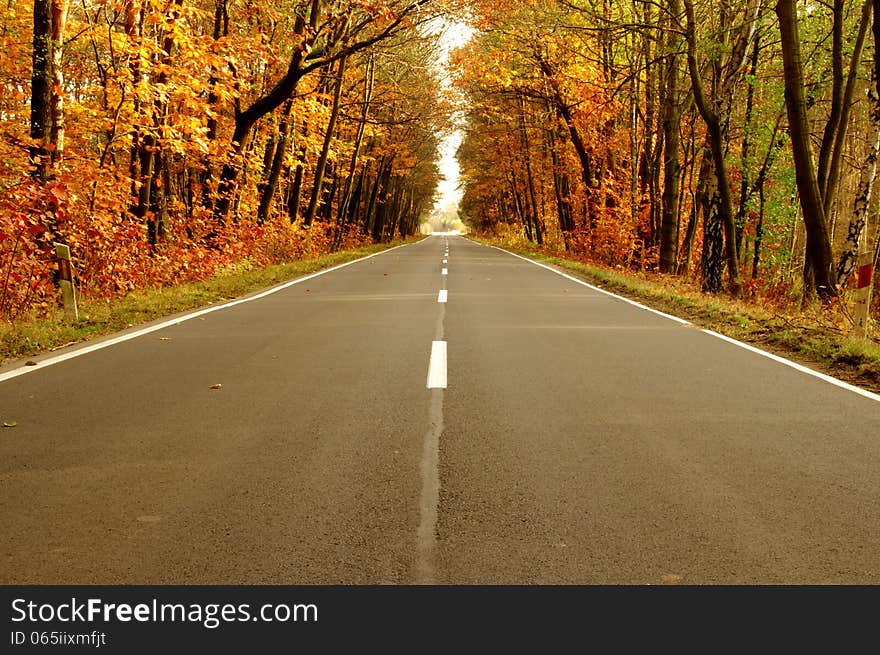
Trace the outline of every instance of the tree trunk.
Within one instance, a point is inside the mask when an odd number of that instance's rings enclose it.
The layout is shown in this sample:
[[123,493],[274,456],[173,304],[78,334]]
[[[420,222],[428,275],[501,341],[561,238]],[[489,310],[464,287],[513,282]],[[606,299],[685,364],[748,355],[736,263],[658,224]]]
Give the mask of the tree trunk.
[[358,211],[360,207],[364,186],[366,180],[367,168],[365,164],[358,175],[358,179],[347,205],[347,209],[345,223],[350,224],[356,222],[358,217]]
[[[734,220],[736,231],[736,249],[739,257],[742,258],[742,243],[748,205],[751,194],[751,185],[749,173],[749,168],[751,151],[752,119],[754,104],[754,81],[748,82],[745,113],[740,155],[741,180],[739,205]],[[756,37],[753,44],[750,65],[752,77],[756,76],[759,57],[759,49],[760,39]]]
[[[565,250],[569,251],[571,247],[571,233],[573,229],[571,194],[570,185],[567,173],[560,160],[557,150],[558,144],[556,131],[560,129],[558,121],[553,127],[549,127],[546,132],[548,147],[550,153],[558,221],[563,238]],[[548,112],[553,113],[548,100]]]
[[64,35],[68,10],[68,0],[52,0],[52,71],[53,81],[51,95],[51,128],[50,141],[52,145],[51,152],[51,165],[56,168],[63,162],[65,142],[64,82],[62,62]]
[[[718,212],[723,230],[726,260],[728,270],[730,294],[740,296],[742,288],[742,281],[739,270],[739,264],[736,250],[735,231],[731,197],[725,159],[725,136],[721,118],[711,106],[704,92],[695,53],[696,45],[695,22],[691,0],[684,1],[687,18],[687,26],[686,33],[688,68],[691,80],[695,103],[707,129],[707,133],[717,185],[716,189],[717,197],[711,196],[709,207]],[[707,223],[714,228],[714,224],[711,220]]]
[[388,205],[388,197],[391,190],[392,178],[392,167],[391,162],[387,162],[381,175],[377,176],[374,216],[371,234],[374,243],[380,243],[383,239],[385,228],[385,220],[387,215]]
[[527,217],[525,209],[517,186],[515,173],[512,167],[511,169],[509,181],[514,202],[514,209],[523,227],[524,234],[529,242],[534,241],[530,222]]
[[571,142],[577,154],[581,167],[581,177],[586,189],[589,190],[593,185],[593,168],[590,155],[578,130],[571,110],[562,94],[557,82],[553,76],[553,71],[549,64],[537,53],[536,58],[544,76],[547,80],[553,93],[553,103],[568,129]]
[[[669,52],[667,56],[666,89],[662,114],[662,121],[664,141],[664,182],[662,198],[659,258],[660,271],[664,273],[675,273],[677,259],[679,226],[679,180],[680,174],[679,151],[679,136],[681,113],[679,104],[678,81],[678,58],[675,53],[678,49],[678,37],[670,30],[667,48]],[[681,0],[668,0],[668,9],[672,18],[677,19],[681,13]]]
[[[141,140],[139,157],[140,163],[140,185],[137,208],[135,214],[138,219],[145,220],[149,245],[156,247],[160,234],[164,232],[163,226],[165,201],[160,196],[167,191],[161,180],[164,163],[160,150],[161,145],[153,134],[145,134]],[[161,57],[158,62],[162,67],[155,80],[156,85],[164,85],[168,79],[168,71],[173,66],[172,52],[174,45],[174,27],[170,23],[165,30],[161,45]],[[152,121],[155,133],[159,133],[167,118],[167,103],[157,97],[152,106]],[[173,0],[172,5],[173,9],[169,14],[170,21],[176,20],[182,0]]]
[[519,119],[526,175],[527,186],[532,209],[530,217],[533,225],[536,240],[538,245],[543,245],[543,232],[539,213],[531,162],[530,145],[525,120],[525,115],[524,98],[520,97],[519,107],[520,111]]
[[[224,224],[228,216],[235,190],[243,153],[247,147],[252,129],[259,119],[273,111],[293,95],[301,75],[301,68],[305,55],[304,49],[295,47],[286,73],[270,92],[254,101],[246,110],[236,113],[234,130],[231,141],[232,151],[221,171],[217,191],[217,199],[214,205],[214,218],[220,225]],[[303,38],[306,31],[306,22],[302,16],[297,15],[294,26],[294,38]],[[313,0],[310,18],[315,28],[320,0]]]
[[364,230],[372,236],[375,240],[376,204],[385,174],[386,167],[391,168],[387,156],[382,156],[377,165],[376,173],[364,212]]
[[53,47],[52,0],[34,0],[33,10],[33,40],[30,117],[30,135],[34,143],[29,149],[33,178],[39,181],[45,181],[49,178],[50,160],[50,144],[52,120]]
[[[827,165],[827,173],[823,184],[820,177],[819,185],[823,198],[823,205],[826,216],[826,220],[830,216],[840,179],[840,166],[844,144],[848,130],[850,113],[853,102],[854,89],[861,66],[861,57],[868,25],[871,15],[871,0],[865,0],[860,17],[859,28],[852,52],[845,87],[841,90],[839,118],[832,134],[832,142],[830,155]],[[822,169],[820,165],[820,174]]]
[[758,278],[759,265],[761,249],[763,241],[763,223],[765,207],[765,194],[763,182],[762,181],[758,189],[759,197],[759,207],[758,220],[756,226],[754,248],[752,263],[752,271],[751,276],[753,280]]
[[[326,67],[341,58],[361,51],[398,33],[409,25],[411,16],[419,11],[429,0],[416,0],[403,6],[389,17],[375,33],[359,40],[344,41],[340,49],[333,48],[341,39],[352,37],[345,22],[333,33],[318,29],[322,0],[312,0],[309,15],[308,31],[304,18],[298,13],[294,25],[294,36],[302,41],[302,47],[294,48],[287,70],[269,92],[256,100],[244,111],[237,113],[232,140],[232,154],[225,164],[220,176],[214,213],[215,220],[222,225],[228,214],[236,183],[242,154],[251,135],[252,128],[262,117],[275,110],[293,95],[300,79],[311,72]],[[318,34],[322,34],[324,52],[307,61]],[[372,21],[362,21],[355,29],[364,29]],[[340,15],[333,13],[327,20],[338,21]]]
[[290,117],[292,109],[292,100],[288,100],[284,106],[278,130],[277,141],[270,166],[269,173],[262,190],[257,217],[257,223],[262,224],[268,219],[272,201],[278,185],[287,150],[287,140],[290,128]]
[[[217,116],[220,97],[216,89],[218,82],[216,70],[212,65],[212,73],[208,82],[209,91],[207,102],[210,109],[206,122],[207,131],[206,139],[209,143],[214,141],[217,137],[218,125]],[[213,167],[210,155],[206,154],[204,158],[204,169],[200,177],[200,182],[202,198],[202,206],[209,210],[213,209],[214,199],[211,189],[214,173]],[[213,30],[213,41],[219,41],[221,37],[228,36],[229,28],[228,0],[216,0]]]
[[694,192],[690,214],[679,258],[677,273],[681,275],[687,273],[690,268],[691,254],[699,220],[700,212],[707,203],[707,190],[711,174],[711,163],[708,145],[703,145],[697,181],[697,186]]
[[876,179],[878,154],[880,154],[880,99],[872,92],[870,117],[871,125],[868,154],[862,168],[848,228],[847,237],[836,270],[836,282],[843,287],[857,262],[861,241],[866,224],[871,203],[873,187]]
[[782,46],[786,108],[789,122],[797,185],[806,233],[806,259],[809,264],[805,269],[805,289],[809,287],[809,273],[807,269],[811,268],[816,291],[824,303],[837,296],[836,285],[831,273],[832,257],[826,219],[810,147],[810,134],[807,122],[806,107],[803,88],[804,83],[795,0],[777,0],[776,13],[779,19]]
[[308,226],[312,223],[316,215],[323,189],[324,176],[330,147],[335,130],[335,127],[339,112],[341,94],[344,77],[346,58],[340,58],[329,120],[326,129],[323,144],[316,167],[313,186],[307,212],[303,223]]
[[[131,179],[130,203],[129,212],[132,216],[137,216],[140,203],[140,191],[142,171],[141,160],[141,133],[143,126],[139,123],[144,120],[139,95],[135,92],[132,99],[134,122],[131,132],[131,140],[129,166],[129,175]],[[137,54],[129,54],[129,70],[131,74],[131,84],[134,89],[138,88],[143,77],[139,46],[138,42],[142,33],[143,12],[140,0],[127,0],[125,5],[124,28],[128,47]]]
[[841,118],[843,99],[843,31],[845,0],[832,0],[832,39],[831,58],[832,80],[831,105],[824,130],[818,158],[817,173],[817,180],[820,196],[825,199],[829,163],[835,137]]
[[375,75],[375,68],[373,55],[371,54],[368,61],[364,84],[364,92],[360,119],[356,133],[354,145],[348,171],[344,185],[341,200],[339,204],[337,219],[338,228],[334,241],[334,250],[338,248],[345,231],[345,226],[349,221],[348,212],[349,206],[352,201],[352,187],[357,168],[357,162],[361,151],[373,90]]

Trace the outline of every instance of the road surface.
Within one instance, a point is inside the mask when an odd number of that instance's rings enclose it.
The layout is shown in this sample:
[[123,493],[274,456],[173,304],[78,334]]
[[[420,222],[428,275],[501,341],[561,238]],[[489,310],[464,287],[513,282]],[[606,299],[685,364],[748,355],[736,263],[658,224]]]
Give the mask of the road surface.
[[742,584],[880,583],[880,398],[815,376],[502,251],[455,236],[438,235],[309,278],[229,307],[133,329],[78,357],[84,345],[38,358],[38,365],[0,368],[0,420],[18,424],[0,432],[0,584]]

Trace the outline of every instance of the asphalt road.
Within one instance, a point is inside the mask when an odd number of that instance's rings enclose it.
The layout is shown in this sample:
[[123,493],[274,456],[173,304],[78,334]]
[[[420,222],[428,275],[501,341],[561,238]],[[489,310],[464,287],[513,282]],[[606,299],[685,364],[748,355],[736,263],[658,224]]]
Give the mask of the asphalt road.
[[143,334],[52,364],[84,347],[48,354],[31,367],[0,368],[0,420],[18,423],[0,434],[0,584],[550,584],[743,584],[880,583],[880,398],[838,385],[567,278],[507,253],[452,236],[436,236],[307,279],[262,297],[203,314],[164,321]]

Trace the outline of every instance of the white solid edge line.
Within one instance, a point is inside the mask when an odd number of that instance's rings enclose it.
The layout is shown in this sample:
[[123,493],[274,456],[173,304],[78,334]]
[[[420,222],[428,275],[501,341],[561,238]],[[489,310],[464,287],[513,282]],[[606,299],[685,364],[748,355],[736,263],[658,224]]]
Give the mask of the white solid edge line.
[[850,391],[872,400],[880,402],[880,395],[874,393],[847,383],[828,375],[819,372],[792,361],[760,349],[722,334],[706,329],[700,330],[705,333],[787,366],[820,379],[831,384]]
[[48,358],[39,362],[38,366],[22,366],[0,374],[0,383],[4,381],[60,363],[105,348],[155,332],[210,313],[260,299],[314,278],[392,251],[412,244],[403,244],[347,262],[277,285],[257,294],[219,305],[206,308],[154,325],[83,347],[67,353]]
[[549,266],[495,246],[487,246],[521,259],[548,270],[576,283],[644,310],[683,325],[691,325],[689,321],[680,318],[660,311],[644,305],[623,296],[612,293],[569,275],[562,272]]
[[[880,402],[880,395],[850,384],[797,363],[719,333],[706,329],[701,329],[702,332],[782,364],[869,399]],[[576,283],[617,299],[644,310],[684,325],[691,325],[690,322],[675,316],[661,312],[625,297],[612,293],[571,276],[546,265],[495,246],[487,246],[544,268]]]
[[437,302],[440,303],[446,303],[447,301],[448,295],[448,291],[446,290],[440,290],[438,294],[438,297]]
[[445,389],[447,386],[447,343],[444,341],[432,341],[432,346],[429,364],[427,383],[427,389],[441,388]]

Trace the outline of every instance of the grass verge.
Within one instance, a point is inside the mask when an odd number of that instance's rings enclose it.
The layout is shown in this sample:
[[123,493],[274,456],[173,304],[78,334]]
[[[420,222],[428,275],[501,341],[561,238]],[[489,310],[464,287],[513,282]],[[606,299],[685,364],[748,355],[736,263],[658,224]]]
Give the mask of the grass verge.
[[109,334],[180,312],[226,301],[327,268],[347,262],[403,244],[418,241],[421,237],[367,246],[354,250],[341,251],[316,258],[275,265],[264,268],[255,268],[246,261],[227,268],[209,279],[174,286],[136,290],[123,297],[109,301],[85,299],[79,299],[79,322],[66,322],[60,307],[47,316],[31,317],[0,325],[0,364],[58,349],[82,341]]
[[[880,344],[875,338],[866,341],[850,335],[850,324],[844,312],[839,310],[825,311],[818,308],[787,312],[746,300],[704,294],[679,277],[657,274],[640,274],[611,269],[528,248],[501,246],[507,250],[556,267],[601,288],[627,297],[659,310],[685,319],[696,325],[756,346],[876,393],[880,393]],[[478,238],[474,240],[491,245],[498,245]]]

